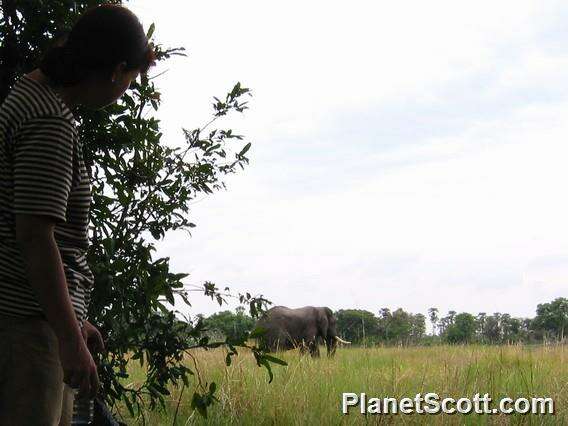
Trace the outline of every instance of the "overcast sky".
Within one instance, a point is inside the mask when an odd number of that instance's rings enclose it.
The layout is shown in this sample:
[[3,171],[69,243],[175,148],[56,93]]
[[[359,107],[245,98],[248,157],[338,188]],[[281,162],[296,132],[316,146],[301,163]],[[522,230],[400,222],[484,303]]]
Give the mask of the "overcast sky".
[[[366,309],[376,313],[382,307],[425,313],[429,307],[475,313],[507,312],[517,316],[533,316],[537,304],[568,295],[568,10],[562,1],[342,1],[217,1],[200,2],[135,0],[126,4],[138,15],[146,28],[155,21],[155,39],[166,46],[186,46],[189,57],[172,59],[151,72],[169,71],[155,81],[162,94],[161,117],[165,143],[176,145],[183,141],[181,127],[192,129],[205,123],[211,114],[211,96],[223,96],[238,81],[253,91],[249,111],[227,123],[252,142],[249,167],[227,180],[228,189],[193,203],[192,218],[197,224],[191,239],[184,233],[173,233],[159,244],[159,255],[169,256],[175,272],[189,272],[188,285],[209,280],[236,291],[262,294],[276,304],[298,307],[308,305]],[[210,314],[220,308],[208,299],[194,293],[192,313]]]

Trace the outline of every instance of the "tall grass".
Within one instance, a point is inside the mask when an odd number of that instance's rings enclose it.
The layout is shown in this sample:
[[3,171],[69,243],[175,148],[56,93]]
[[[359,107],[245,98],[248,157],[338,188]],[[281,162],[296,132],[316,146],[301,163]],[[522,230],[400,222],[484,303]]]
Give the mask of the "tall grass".
[[[207,420],[192,411],[190,405],[193,389],[185,389],[180,400],[181,388],[172,388],[166,412],[146,413],[149,425],[172,425],[176,408],[180,399],[176,423],[180,425],[193,424],[228,425],[236,424],[255,425],[410,424],[461,425],[495,424],[568,425],[568,348],[564,346],[505,346],[501,347],[473,346],[439,346],[410,348],[340,348],[334,358],[312,359],[292,351],[278,355],[288,362],[288,367],[274,366],[275,380],[270,384],[265,370],[257,367],[252,356],[242,352],[230,367],[224,367],[224,350],[198,351],[193,354],[198,361],[203,383],[214,381],[220,386],[216,394],[220,402],[211,408]],[[418,393],[434,392],[443,397],[472,397],[475,393],[488,394],[495,400],[504,397],[552,397],[555,402],[556,415],[418,415],[361,415],[356,407],[347,416],[341,415],[341,396],[343,392],[365,393],[370,397],[413,397]],[[140,379],[144,373],[139,367],[133,366],[132,375]]]

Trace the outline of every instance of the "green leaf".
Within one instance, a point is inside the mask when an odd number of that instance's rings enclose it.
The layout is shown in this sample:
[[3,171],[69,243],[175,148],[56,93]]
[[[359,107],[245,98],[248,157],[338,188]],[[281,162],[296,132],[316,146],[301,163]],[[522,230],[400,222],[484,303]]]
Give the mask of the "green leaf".
[[156,24],[152,23],[149,28],[147,32],[146,36],[149,40],[151,38],[155,30],[155,25]]
[[245,154],[247,153],[251,146],[251,142],[247,143],[239,153],[238,156],[241,157]]
[[131,416],[134,417],[134,415],[135,415],[133,406],[128,396],[129,395],[125,395],[124,401]]
[[284,366],[286,366],[288,365],[286,361],[283,360],[270,355],[265,354],[264,356],[263,354],[263,358],[270,362]]
[[192,399],[191,406],[192,409],[197,409],[197,410],[202,417],[207,418],[207,405],[204,400],[203,396],[196,392],[195,392]]
[[170,303],[171,305],[175,305],[175,300],[173,294],[171,292],[167,292],[165,295],[166,298],[169,304]]
[[272,383],[274,376],[270,365],[266,360],[262,359],[263,360],[259,361],[259,364],[265,367],[269,375],[269,383]]
[[258,326],[250,332],[249,337],[250,338],[255,338],[259,337],[263,335],[267,332],[267,329],[266,328],[261,326]]

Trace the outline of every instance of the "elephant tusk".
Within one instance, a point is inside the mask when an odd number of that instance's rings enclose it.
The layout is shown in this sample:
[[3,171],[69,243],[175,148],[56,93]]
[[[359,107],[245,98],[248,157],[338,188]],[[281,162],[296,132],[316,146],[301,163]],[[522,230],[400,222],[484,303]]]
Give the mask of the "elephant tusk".
[[351,344],[351,342],[347,341],[344,340],[337,336],[335,336],[335,338],[339,343],[346,344]]

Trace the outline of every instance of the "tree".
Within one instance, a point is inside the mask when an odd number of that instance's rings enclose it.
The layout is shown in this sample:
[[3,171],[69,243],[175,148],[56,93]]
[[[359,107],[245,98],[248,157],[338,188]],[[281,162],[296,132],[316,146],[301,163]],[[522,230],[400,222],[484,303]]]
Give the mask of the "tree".
[[[214,98],[212,119],[203,126],[190,130],[183,129],[184,139],[178,147],[163,144],[159,121],[154,115],[160,105],[160,94],[154,83],[157,77],[142,76],[117,103],[96,111],[79,108],[75,111],[79,134],[85,147],[85,161],[91,168],[93,200],[91,211],[91,244],[87,259],[95,276],[95,285],[89,307],[89,318],[106,336],[108,353],[97,359],[103,394],[111,406],[119,399],[123,400],[133,416],[140,412],[146,396],[152,410],[159,404],[165,408],[164,399],[169,384],[188,386],[193,371],[184,363],[184,357],[192,347],[211,348],[225,345],[228,349],[227,364],[237,352],[237,346],[247,347],[244,335],[241,341],[211,342],[199,317],[180,319],[180,313],[171,309],[175,302],[189,304],[188,291],[183,281],[187,274],[170,270],[169,258],[154,258],[155,242],[174,230],[188,231],[196,225],[190,220],[190,202],[198,196],[226,188],[223,178],[244,168],[248,161],[246,154],[251,145],[231,129],[210,128],[218,119],[232,113],[245,111],[250,90],[237,83],[225,97]],[[33,69],[43,51],[71,25],[86,8],[103,2],[99,0],[55,0],[47,2],[5,0],[1,3],[0,38],[0,101],[4,98],[18,76]],[[124,387],[120,380],[128,377],[126,365],[136,359],[148,369],[145,382],[136,388]],[[194,392],[192,406],[203,413],[214,400],[216,385]],[[253,317],[268,304],[263,297],[246,294],[236,296],[248,307]],[[214,283],[205,282],[201,290],[221,305],[226,300],[228,288],[221,292]],[[165,48],[154,42],[157,60],[164,61],[184,54],[184,48]],[[266,367],[272,378],[270,362],[281,362],[252,347],[258,365]],[[151,39],[155,28],[152,23],[147,34]]]
[[476,320],[476,332],[479,337],[480,342],[485,342],[485,338],[484,337],[486,324],[487,316],[485,312],[481,312],[477,315]]
[[433,333],[433,335],[436,335],[436,330],[437,324],[439,320],[439,313],[438,308],[432,307],[433,308],[429,308],[428,312],[430,321],[432,325]]
[[495,313],[491,316],[488,316],[485,321],[484,336],[485,340],[489,343],[494,344],[500,343],[502,340],[501,317],[501,313]]
[[566,335],[566,331],[568,328],[568,299],[560,297],[549,303],[537,304],[537,314],[535,318],[535,326],[543,332],[546,337],[556,339],[562,341]]
[[508,314],[503,314],[501,317],[501,324],[503,335],[503,341],[508,344],[513,343],[520,342],[523,338],[523,332],[522,327],[523,323],[521,319],[512,317]]
[[422,314],[411,314],[411,324],[410,339],[413,344],[418,344],[425,335],[426,331],[426,317]]
[[239,341],[254,329],[254,319],[245,313],[243,309],[237,309],[235,313],[227,310],[214,314],[203,320],[203,322],[206,328],[215,335],[219,335],[223,338],[226,338],[230,341]]
[[390,328],[391,324],[392,314],[389,308],[384,307],[379,310],[379,315],[378,319],[379,323],[379,333],[381,340],[387,342],[390,338],[391,334],[390,333]]
[[411,343],[415,343],[422,338],[425,332],[425,316],[421,314],[414,315],[406,312],[400,308],[392,312],[387,308],[380,309],[379,326],[379,334],[382,340],[390,344],[406,345]]
[[449,326],[445,332],[445,338],[450,343],[471,343],[475,337],[476,325],[475,317],[468,313],[461,313],[453,316],[453,322]]
[[408,344],[411,336],[412,328],[412,319],[411,315],[404,311],[404,310],[400,308],[392,312],[390,319],[390,322],[388,328],[387,340],[400,345],[404,344]]
[[374,314],[368,311],[355,309],[348,309],[335,312],[336,322],[336,328],[339,335],[343,338],[357,344],[362,344],[375,343],[378,339],[378,321]]
[[439,335],[441,335],[445,333],[449,326],[453,324],[456,313],[454,310],[448,312],[448,315],[440,319],[438,323],[438,329]]

